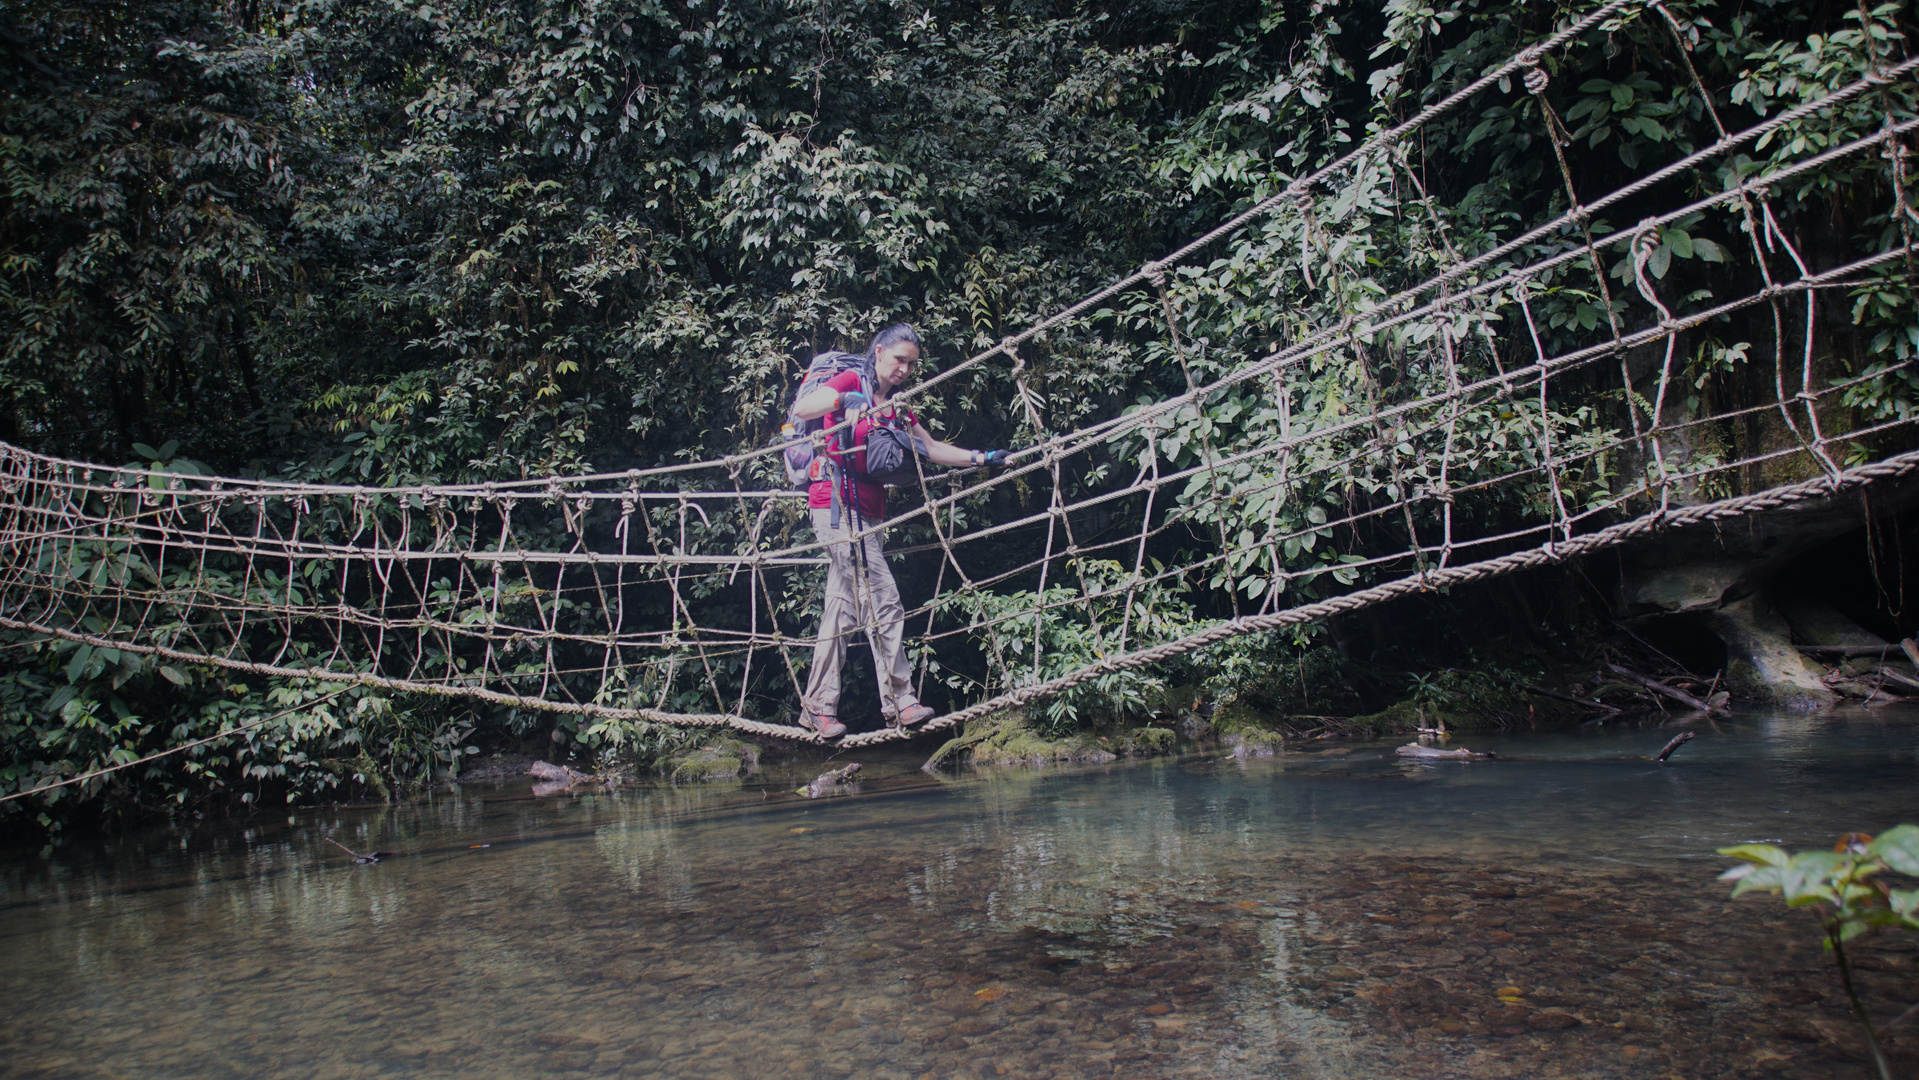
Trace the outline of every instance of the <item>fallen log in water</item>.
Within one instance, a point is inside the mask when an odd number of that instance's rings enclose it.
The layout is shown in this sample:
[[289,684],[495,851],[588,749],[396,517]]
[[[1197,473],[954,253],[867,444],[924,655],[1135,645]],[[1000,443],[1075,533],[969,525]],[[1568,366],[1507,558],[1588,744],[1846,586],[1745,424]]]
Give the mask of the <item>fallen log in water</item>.
[[1685,731],[1680,733],[1668,742],[1655,758],[1656,761],[1665,762],[1676,749],[1695,738],[1695,732]]
[[1464,748],[1445,750],[1424,746],[1417,743],[1412,743],[1398,747],[1395,752],[1397,756],[1425,759],[1445,759],[1460,760],[1493,758],[1495,755],[1489,752],[1477,752]]
[[1672,698],[1694,709],[1701,711],[1713,711],[1715,706],[1688,693],[1614,663],[1609,663],[1605,666],[1615,673],[1650,690]]
[[391,853],[376,851],[365,853],[360,853],[329,837],[323,837],[326,841],[350,855],[356,864],[367,865],[379,862],[383,858]]

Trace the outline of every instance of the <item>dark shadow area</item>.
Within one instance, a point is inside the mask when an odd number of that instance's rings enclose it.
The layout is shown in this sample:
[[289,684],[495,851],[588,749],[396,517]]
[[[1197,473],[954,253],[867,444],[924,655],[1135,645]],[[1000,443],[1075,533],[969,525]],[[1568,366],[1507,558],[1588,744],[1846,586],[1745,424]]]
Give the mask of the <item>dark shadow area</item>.
[[1631,624],[1630,633],[1643,646],[1668,662],[1677,670],[1705,675],[1725,671],[1728,661],[1728,652],[1724,642],[1713,628],[1708,617],[1702,614],[1679,614],[1675,615],[1647,617]]
[[1909,511],[1845,533],[1812,549],[1788,563],[1772,581],[1772,589],[1781,598],[1804,597],[1823,602],[1872,633],[1892,642],[1919,633],[1919,512]]

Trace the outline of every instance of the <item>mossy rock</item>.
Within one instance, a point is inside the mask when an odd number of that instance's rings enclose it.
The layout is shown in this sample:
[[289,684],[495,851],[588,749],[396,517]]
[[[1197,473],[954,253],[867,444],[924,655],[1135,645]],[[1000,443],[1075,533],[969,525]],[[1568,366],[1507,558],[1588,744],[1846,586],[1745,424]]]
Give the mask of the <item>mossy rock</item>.
[[1272,757],[1283,751],[1283,737],[1275,732],[1260,732],[1256,730],[1246,729],[1223,735],[1219,744],[1229,751],[1232,757],[1242,759],[1254,757]]
[[1123,730],[1108,738],[1115,750],[1129,756],[1155,756],[1172,752],[1175,748],[1178,736],[1172,728],[1148,726]]
[[1036,766],[1059,762],[1078,763],[1109,763],[1121,756],[1138,757],[1156,756],[1176,752],[1179,734],[1172,728],[1153,725],[1108,729],[1104,735],[1085,731],[1061,737],[1049,737],[1041,732],[1022,708],[999,711],[967,724],[961,734],[940,747],[925,764],[929,768],[954,755],[976,766]]
[[1237,733],[1253,734],[1277,737],[1280,729],[1280,718],[1240,701],[1230,701],[1219,706],[1212,714],[1210,722],[1222,739]]
[[728,737],[723,737],[668,756],[660,764],[661,773],[674,783],[731,780],[757,771],[760,751],[756,745]]
[[1213,729],[1219,733],[1219,747],[1230,751],[1235,758],[1269,758],[1280,752],[1286,743],[1286,718],[1240,702],[1227,702],[1213,712]]
[[1238,758],[1273,756],[1281,751],[1284,739],[1279,717],[1253,707],[1241,701],[1227,701],[1215,709],[1210,719],[1210,726],[1219,746]]
[[1061,738],[1050,738],[1039,732],[1030,722],[1024,710],[1015,708],[997,712],[968,723],[961,734],[940,747],[926,763],[928,768],[955,754],[977,766],[1010,765],[1041,765],[1057,762],[1110,762],[1118,756],[1113,750],[1100,745],[1095,737],[1083,733]]

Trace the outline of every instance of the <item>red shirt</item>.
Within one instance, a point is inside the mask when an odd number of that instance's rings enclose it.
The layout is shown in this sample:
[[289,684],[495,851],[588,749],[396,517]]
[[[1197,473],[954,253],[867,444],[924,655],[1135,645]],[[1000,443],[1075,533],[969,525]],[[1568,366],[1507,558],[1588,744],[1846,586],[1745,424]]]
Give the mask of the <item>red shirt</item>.
[[[883,520],[885,516],[886,493],[883,485],[864,479],[865,453],[863,447],[868,421],[864,418],[855,425],[852,448],[842,453],[840,446],[840,433],[828,434],[825,446],[827,456],[839,463],[842,483],[850,481],[858,496],[858,510],[864,527]],[[820,479],[809,486],[809,507],[823,509],[832,506],[832,484]],[[841,393],[861,390],[861,379],[858,371],[845,371],[826,381],[823,385]],[[832,411],[822,418],[826,427],[831,428],[845,420],[842,411]],[[918,424],[917,417],[911,410],[905,410],[905,418],[909,424]],[[843,487],[841,497],[842,507],[847,509],[847,492]],[[889,416],[893,415],[892,406],[883,406],[880,411]],[[842,525],[851,529],[851,523],[843,520]]]

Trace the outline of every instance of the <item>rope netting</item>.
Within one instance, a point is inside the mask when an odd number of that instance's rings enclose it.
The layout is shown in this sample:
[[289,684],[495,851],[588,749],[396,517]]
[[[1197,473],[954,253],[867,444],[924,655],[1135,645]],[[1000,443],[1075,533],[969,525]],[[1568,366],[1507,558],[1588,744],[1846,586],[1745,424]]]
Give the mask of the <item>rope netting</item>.
[[[971,703],[926,724],[938,730],[1241,635],[1311,622],[1401,596],[1584,555],[1657,530],[1791,506],[1919,468],[1919,453],[1895,452],[1912,417],[1898,409],[1829,433],[1830,420],[1911,360],[1836,379],[1815,377],[1821,311],[1888,274],[1913,274],[1915,213],[1905,196],[1906,138],[1919,121],[1887,115],[1877,131],[1727,174],[1725,189],[1699,195],[1690,180],[1781,133],[1911,81],[1918,59],[1882,61],[1860,79],[1736,133],[1711,116],[1717,140],[1598,199],[1578,192],[1565,128],[1546,98],[1551,58],[1611,21],[1654,17],[1683,37],[1663,7],[1612,2],[1169,255],[894,397],[925,398],[961,374],[1003,364],[1027,444],[1005,468],[933,475],[886,520],[859,525],[908,540],[889,555],[923,562],[931,597],[906,611],[920,673],[984,664]],[[479,484],[369,487],[218,477],[63,460],[0,444],[0,627],[117,661],[122,654],[274,677],[442,695],[496,706],[816,740],[814,733],[766,718],[796,711],[818,616],[823,546],[807,529],[804,493],[784,489],[779,446],[647,470]],[[1351,192],[1384,176],[1409,191],[1447,257],[1432,276],[1237,359],[1186,332],[1183,321],[1208,283],[1194,258],[1225,239],[1266,232],[1272,259],[1305,254],[1352,205]],[[1563,213],[1485,251],[1460,254],[1410,155],[1420,128],[1515,80],[1534,105],[1564,187]],[[1150,300],[1187,389],[1093,423],[1054,432],[1021,350],[1096,321],[1127,296]],[[1850,162],[1876,163],[1890,177],[1889,245],[1810,261],[1783,229],[1774,203],[1792,182]],[[1711,212],[1737,224],[1761,288],[1714,303],[1663,294],[1662,236]],[[1772,327],[1771,343],[1743,361],[1771,368],[1766,399],[1732,405],[1696,393],[1681,351],[1696,331],[1737,317]],[[1573,270],[1590,273],[1598,315],[1577,347],[1549,349],[1540,306]],[[1594,228],[1602,211],[1672,191],[1666,210],[1612,233]],[[1220,617],[1168,616],[1165,595],[1195,586],[1212,590]],[[1056,628],[1069,625],[1086,659],[1063,671],[1045,661]],[[1345,370],[1342,400],[1307,399],[1300,374]],[[1199,541],[1202,553],[1167,567],[1156,560],[1170,537]],[[1225,402],[1265,418],[1227,432],[1209,420]],[[1607,393],[1624,406],[1610,427],[1586,405]],[[1763,424],[1776,438],[1728,441],[1728,426]],[[846,736],[844,746],[911,737],[890,728]],[[1371,538],[1336,552],[1336,536]]]

